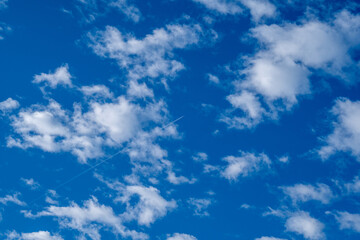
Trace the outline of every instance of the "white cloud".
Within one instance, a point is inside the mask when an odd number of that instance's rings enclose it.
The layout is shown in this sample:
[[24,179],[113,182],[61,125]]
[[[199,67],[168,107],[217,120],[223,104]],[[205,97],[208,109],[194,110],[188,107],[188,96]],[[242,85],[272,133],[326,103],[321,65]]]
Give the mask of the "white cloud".
[[[135,186],[127,186],[123,192],[123,196],[116,198],[116,201],[120,201],[127,204],[126,212],[121,215],[126,221],[137,220],[138,224],[141,225],[149,226],[158,219],[166,215],[168,211],[170,211],[177,207],[175,200],[168,201],[163,198],[160,194],[159,190],[153,187]],[[139,201],[135,206],[131,206],[129,203],[131,199],[135,195],[139,197]]]
[[316,219],[311,217],[307,212],[300,211],[294,213],[287,219],[285,224],[286,230],[287,231],[294,232],[301,235],[306,239],[315,240],[325,239],[325,236],[323,232],[324,226],[325,225]]
[[53,89],[60,85],[71,87],[72,87],[72,83],[71,80],[72,76],[69,72],[69,68],[67,64],[57,68],[52,74],[52,72],[46,73],[42,73],[39,75],[35,75],[34,78],[33,83],[38,83],[36,84],[44,83],[45,86],[48,86]]
[[318,201],[319,201],[324,204],[328,204],[334,197],[334,196],[331,190],[328,185],[319,183],[315,186],[308,184],[309,185],[301,184],[296,184],[293,186],[281,187],[285,194],[289,196],[295,204],[299,202],[305,202],[313,200]]
[[344,186],[347,192],[350,193],[360,193],[360,180],[358,176],[356,176],[353,180],[352,182],[345,183]]
[[32,178],[26,179],[28,178],[21,178],[22,183],[23,182],[33,190],[38,189],[40,186],[41,185]]
[[23,211],[26,217],[33,218],[37,218],[47,216],[51,216],[57,218],[61,227],[76,230],[94,240],[100,240],[101,238],[99,231],[102,226],[111,227],[114,231],[114,233],[119,234],[123,237],[130,237],[133,239],[147,239],[147,235],[126,229],[122,224],[122,219],[114,213],[112,208],[98,203],[97,199],[93,198],[84,202],[84,206],[82,207],[73,202],[70,206],[65,207],[51,206],[46,208],[45,210],[33,215],[29,212]]
[[335,216],[336,219],[340,225],[340,229],[346,229],[354,231],[360,233],[360,214],[353,214],[346,212],[337,212],[337,213]]
[[358,147],[360,144],[360,101],[355,101],[353,102],[345,98],[341,98],[336,100],[334,107],[332,108],[331,113],[336,119],[333,123],[333,131],[330,135],[326,136],[323,140],[326,145],[322,147],[318,150],[318,153],[323,160],[327,159],[338,152],[345,152],[350,154],[358,160],[360,161],[360,148]]
[[202,30],[199,25],[180,25],[172,24],[162,28],[155,29],[152,33],[147,35],[142,39],[137,39],[129,34],[124,34],[114,27],[109,26],[103,31],[98,31],[93,34],[89,34],[90,41],[89,46],[100,56],[117,60],[120,67],[128,71],[128,76],[135,80],[147,77],[154,78],[161,76],[170,77],[175,76],[178,71],[184,69],[184,65],[180,62],[173,59],[173,49],[182,49],[194,44],[198,43]]
[[86,96],[91,97],[108,98],[113,98],[113,96],[112,92],[110,92],[109,88],[104,85],[93,85],[91,86],[82,86],[80,89],[81,92]]
[[9,98],[4,101],[0,102],[0,112],[7,113],[5,112],[9,112],[19,107],[20,106],[19,102],[11,98]]
[[[157,123],[162,121],[166,118],[163,111],[166,107],[163,102],[151,103],[143,107],[131,102],[124,97],[118,97],[111,102],[103,103],[91,100],[89,104],[88,112],[83,113],[82,108],[80,104],[74,104],[74,111],[63,110],[60,104],[50,99],[49,106],[36,105],[20,110],[19,114],[11,117],[13,127],[17,135],[9,137],[7,143],[9,147],[20,147],[25,149],[31,147],[37,147],[49,152],[58,152],[62,151],[69,152],[78,157],[81,162],[85,162],[90,158],[97,158],[103,155],[102,148],[108,146],[112,147],[119,146],[134,137],[142,135],[141,127],[143,123]],[[171,127],[160,133],[169,132]]]
[[22,240],[63,240],[63,238],[57,234],[53,235],[50,232],[46,231],[41,231],[29,233],[20,233],[20,234],[15,231],[13,231],[7,234],[7,240],[13,240],[11,239]]
[[194,215],[201,216],[208,216],[210,215],[208,211],[207,210],[210,205],[212,205],[214,201],[211,199],[207,198],[201,199],[193,198],[189,198],[187,201],[187,202],[194,210]]
[[192,159],[197,162],[204,162],[208,160],[208,155],[206,153],[202,152],[200,152],[196,153],[196,154],[192,156]]
[[220,82],[219,78],[216,76],[211,74],[207,74],[207,75],[209,82],[215,84],[219,84]]
[[197,238],[191,235],[182,233],[175,233],[172,235],[167,237],[167,240],[197,240]]
[[261,154],[257,154],[246,152],[240,151],[240,156],[228,156],[222,159],[229,164],[225,167],[221,173],[223,177],[229,180],[235,180],[239,177],[246,177],[263,169],[269,169],[271,162],[268,156],[262,153]]
[[1,197],[0,199],[0,203],[5,204],[3,205],[7,205],[9,203],[13,203],[20,206],[26,206],[26,203],[23,201],[19,200],[18,196],[22,194],[19,193],[16,193],[12,195],[6,195],[5,197]]
[[147,87],[146,83],[139,83],[135,80],[129,82],[129,86],[127,90],[127,94],[130,96],[139,98],[143,98],[148,97],[153,98],[154,96],[153,90]]
[[240,2],[248,8],[249,8],[252,18],[257,22],[262,18],[267,18],[274,17],[276,13],[276,6],[275,6],[267,0],[240,0]]
[[282,238],[270,237],[264,236],[262,237],[254,239],[257,240],[286,240]]
[[192,0],[195,2],[202,4],[207,8],[213,11],[215,11],[221,14],[229,14],[233,15],[238,14],[242,12],[242,9],[236,1],[228,0]]
[[[254,56],[245,59],[244,69],[237,69],[233,71],[237,80],[233,82],[234,88],[232,92],[227,98],[231,105],[231,109],[225,112],[220,120],[226,123],[231,127],[241,129],[254,127],[266,119],[277,120],[281,112],[290,111],[298,102],[299,98],[312,93],[310,78],[311,74],[330,74],[342,80],[346,84],[351,84],[357,81],[354,76],[354,71],[356,64],[349,54],[352,48],[360,45],[360,15],[353,15],[347,11],[342,11],[327,23],[312,19],[299,24],[286,23],[282,25],[260,25],[250,30],[251,35],[258,40],[262,47]],[[351,22],[354,30],[350,30],[347,22]]]

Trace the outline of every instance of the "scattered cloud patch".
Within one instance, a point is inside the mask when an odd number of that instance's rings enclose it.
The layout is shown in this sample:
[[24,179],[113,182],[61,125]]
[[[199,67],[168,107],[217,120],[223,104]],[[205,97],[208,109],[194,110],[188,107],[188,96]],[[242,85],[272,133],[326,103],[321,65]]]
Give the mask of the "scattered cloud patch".
[[21,240],[63,240],[63,238],[57,234],[53,235],[50,232],[46,231],[41,231],[29,233],[18,233],[15,231],[9,232],[11,233],[6,234],[7,238],[7,240],[14,240],[12,239]]
[[200,199],[194,198],[189,198],[187,201],[187,202],[194,210],[194,215],[201,216],[208,216],[210,215],[207,209],[210,208],[208,207],[214,203],[215,202],[211,199],[207,198]]
[[0,203],[6,205],[9,203],[13,203],[20,206],[26,206],[27,204],[23,201],[22,201],[17,197],[21,195],[20,193],[16,193],[12,195],[7,195],[3,197],[0,197]]
[[0,102],[0,112],[2,112],[4,114],[10,112],[15,109],[19,108],[20,105],[19,102],[11,98],[9,98],[4,101]]

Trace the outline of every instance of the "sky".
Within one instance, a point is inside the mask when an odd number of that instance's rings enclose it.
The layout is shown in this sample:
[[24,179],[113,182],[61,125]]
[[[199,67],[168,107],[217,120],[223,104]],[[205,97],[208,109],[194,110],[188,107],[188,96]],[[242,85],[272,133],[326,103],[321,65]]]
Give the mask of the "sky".
[[11,240],[83,240],[118,239],[141,240],[317,240],[360,239],[360,2],[352,0],[119,0],[0,0],[0,239]]

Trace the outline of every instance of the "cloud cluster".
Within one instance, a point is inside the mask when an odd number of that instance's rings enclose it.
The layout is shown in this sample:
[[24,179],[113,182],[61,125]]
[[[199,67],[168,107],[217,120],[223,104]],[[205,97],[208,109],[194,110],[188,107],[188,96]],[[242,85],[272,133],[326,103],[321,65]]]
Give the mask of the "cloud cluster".
[[360,15],[354,15],[347,10],[343,11],[335,15],[334,19],[328,22],[322,22],[315,19],[308,20],[300,24],[287,23],[280,25],[259,25],[251,30],[251,36],[258,40],[262,47],[255,55],[245,60],[245,69],[236,70],[238,80],[233,81],[234,88],[233,93],[226,97],[232,108],[222,116],[221,121],[227,123],[229,127],[241,129],[246,128],[253,128],[265,119],[278,119],[280,112],[289,111],[298,103],[299,98],[312,93],[310,78],[311,74],[328,74],[338,77],[346,84],[354,84],[357,80],[353,75],[357,64],[350,54],[351,50],[360,44]]
[[97,240],[102,239],[99,230],[103,227],[111,227],[115,234],[119,234],[123,237],[130,237],[133,239],[147,239],[147,235],[126,229],[122,223],[122,219],[114,213],[112,208],[104,205],[99,204],[96,198],[94,198],[84,202],[83,208],[75,203],[71,203],[70,206],[65,207],[51,206],[46,208],[46,210],[33,214],[31,212],[23,211],[25,216],[31,218],[37,218],[47,216],[56,217],[58,220],[61,227],[73,229],[78,231],[85,236],[87,236],[93,240]]
[[183,64],[173,58],[173,50],[186,48],[199,42],[203,31],[200,25],[195,24],[189,25],[170,24],[163,28],[154,29],[152,33],[147,35],[142,39],[138,39],[131,35],[121,33],[117,28],[108,26],[105,30],[96,32],[88,36],[90,40],[89,45],[97,55],[116,60],[119,66],[127,71],[130,79],[136,80],[147,77],[152,78],[156,78],[161,76],[168,77],[174,77],[176,73],[185,68]]

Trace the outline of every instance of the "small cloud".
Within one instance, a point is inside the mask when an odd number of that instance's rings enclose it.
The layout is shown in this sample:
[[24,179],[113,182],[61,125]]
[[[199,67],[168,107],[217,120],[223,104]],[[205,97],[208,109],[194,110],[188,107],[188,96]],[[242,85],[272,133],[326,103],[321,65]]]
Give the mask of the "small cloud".
[[27,179],[25,178],[21,178],[21,181],[31,188],[33,190],[38,189],[40,186],[41,185],[32,178]]

